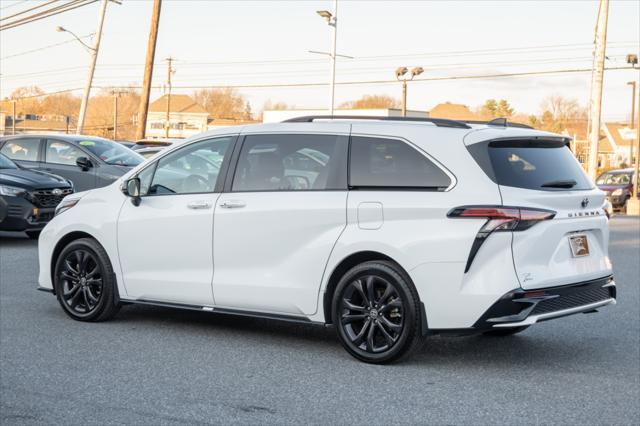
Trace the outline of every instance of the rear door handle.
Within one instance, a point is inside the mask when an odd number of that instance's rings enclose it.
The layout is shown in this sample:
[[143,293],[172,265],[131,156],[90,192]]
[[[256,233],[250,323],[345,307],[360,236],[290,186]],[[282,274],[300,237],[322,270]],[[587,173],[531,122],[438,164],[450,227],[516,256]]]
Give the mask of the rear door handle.
[[242,208],[246,206],[246,202],[239,200],[227,200],[229,201],[225,201],[220,204],[220,207],[229,209],[236,208]]
[[212,207],[212,204],[206,201],[193,201],[186,206],[190,209],[198,210],[196,209],[208,209]]

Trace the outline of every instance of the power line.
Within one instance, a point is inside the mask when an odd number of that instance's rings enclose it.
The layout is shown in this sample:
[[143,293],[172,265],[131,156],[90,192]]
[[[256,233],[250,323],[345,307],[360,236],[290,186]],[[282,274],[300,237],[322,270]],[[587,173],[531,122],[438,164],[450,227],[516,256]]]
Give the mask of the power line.
[[[0,60],[5,60],[11,58],[41,51],[51,48],[70,43],[77,41],[75,39],[71,39],[62,42],[36,48],[29,50],[13,54],[0,58]],[[81,39],[91,38],[94,34],[93,33],[78,37]]]
[[0,31],[17,27],[33,22],[49,17],[50,17],[91,4],[99,0],[70,0],[68,3],[45,10],[23,18],[18,19],[0,26]]
[[48,0],[50,1],[44,3],[40,3],[39,5],[26,9],[12,15],[1,17],[0,20],[1,21],[15,17],[26,13],[43,7],[56,2],[60,0]]

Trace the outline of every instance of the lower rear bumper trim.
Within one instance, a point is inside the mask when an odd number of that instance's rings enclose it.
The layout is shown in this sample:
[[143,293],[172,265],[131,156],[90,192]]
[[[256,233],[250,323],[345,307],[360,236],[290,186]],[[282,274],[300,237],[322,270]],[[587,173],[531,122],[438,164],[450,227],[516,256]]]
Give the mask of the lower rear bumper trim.
[[531,315],[524,320],[519,322],[504,323],[492,325],[494,328],[513,327],[527,326],[543,321],[570,315],[583,312],[588,312],[601,307],[613,304],[616,304],[616,299],[610,298],[605,300],[581,306],[538,315]]

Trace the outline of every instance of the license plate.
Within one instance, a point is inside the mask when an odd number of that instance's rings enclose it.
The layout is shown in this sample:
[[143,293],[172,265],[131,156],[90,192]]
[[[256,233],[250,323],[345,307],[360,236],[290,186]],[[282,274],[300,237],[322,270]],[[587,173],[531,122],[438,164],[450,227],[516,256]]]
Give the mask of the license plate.
[[583,257],[589,255],[589,249],[588,240],[586,235],[578,235],[569,237],[570,246],[573,257]]

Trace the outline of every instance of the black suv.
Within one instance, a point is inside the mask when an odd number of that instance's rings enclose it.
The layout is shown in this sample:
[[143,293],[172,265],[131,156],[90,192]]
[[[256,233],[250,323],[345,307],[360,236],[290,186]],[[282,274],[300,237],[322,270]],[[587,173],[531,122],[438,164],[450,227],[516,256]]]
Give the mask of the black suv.
[[73,184],[68,180],[56,175],[39,171],[25,169],[17,165],[4,155],[0,154],[0,231],[25,231],[30,238],[37,238],[40,231],[54,215],[56,206],[67,195],[73,193]]

